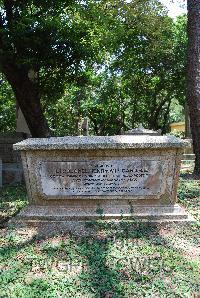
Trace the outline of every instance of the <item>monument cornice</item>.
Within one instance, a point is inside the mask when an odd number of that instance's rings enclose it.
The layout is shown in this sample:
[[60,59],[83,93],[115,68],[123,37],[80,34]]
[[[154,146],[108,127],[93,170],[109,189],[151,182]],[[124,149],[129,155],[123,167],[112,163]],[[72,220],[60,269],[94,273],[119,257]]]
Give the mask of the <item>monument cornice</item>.
[[74,136],[62,137],[40,138],[30,138],[16,144],[12,147],[16,150],[74,150],[78,149],[82,150],[103,149],[133,149],[160,148],[181,148],[190,147],[191,145],[189,141],[179,139],[174,136],[156,136],[138,135],[134,136],[126,135],[122,135],[118,136]]

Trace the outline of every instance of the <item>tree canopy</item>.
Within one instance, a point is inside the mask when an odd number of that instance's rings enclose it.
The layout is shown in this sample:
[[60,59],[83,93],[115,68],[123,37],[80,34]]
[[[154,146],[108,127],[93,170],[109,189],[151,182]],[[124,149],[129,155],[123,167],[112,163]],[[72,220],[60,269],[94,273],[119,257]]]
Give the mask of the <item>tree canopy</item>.
[[168,127],[170,105],[173,100],[177,100],[183,105],[185,101],[185,57],[187,40],[186,33],[186,17],[181,17],[175,22],[167,16],[165,9],[158,0],[110,1],[92,1],[27,1],[1,1],[0,44],[0,68],[11,85],[17,100],[23,112],[33,136],[46,136],[50,134],[46,118],[51,130],[51,134],[77,134],[81,117],[87,116],[90,120],[91,134],[116,134],[123,130],[134,127],[141,123],[147,127],[155,129],[161,128],[165,133]]
[[104,3],[97,1],[25,1],[14,1],[6,0],[0,2],[0,68],[11,85],[19,105],[24,115],[33,136],[48,136],[50,132],[41,107],[41,99],[55,99],[60,97],[64,92],[66,83],[77,82],[80,86],[87,82],[88,73],[90,69],[94,64],[100,62],[104,53],[104,44],[107,38],[107,22],[111,27],[112,25],[109,15],[105,18],[103,9]]

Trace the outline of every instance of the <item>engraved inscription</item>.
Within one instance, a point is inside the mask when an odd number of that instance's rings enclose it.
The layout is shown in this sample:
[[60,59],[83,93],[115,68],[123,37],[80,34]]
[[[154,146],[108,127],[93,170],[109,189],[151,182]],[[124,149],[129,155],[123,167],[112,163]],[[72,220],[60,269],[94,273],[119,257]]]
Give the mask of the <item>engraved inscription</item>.
[[109,160],[104,160],[96,161],[98,160],[78,161],[45,161],[41,163],[40,170],[41,182],[43,193],[49,196],[91,196],[124,195],[128,196],[141,195],[141,196],[148,195],[154,195],[160,193],[160,189],[162,180],[163,166],[162,162],[158,161],[146,160],[122,159],[113,159]]

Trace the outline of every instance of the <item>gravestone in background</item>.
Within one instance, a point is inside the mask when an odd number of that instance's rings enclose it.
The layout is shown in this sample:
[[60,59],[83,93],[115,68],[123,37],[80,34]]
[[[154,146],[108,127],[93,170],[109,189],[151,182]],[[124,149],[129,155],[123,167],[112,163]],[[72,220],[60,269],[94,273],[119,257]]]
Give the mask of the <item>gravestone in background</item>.
[[19,142],[25,139],[26,135],[22,133],[16,132],[12,133],[1,133],[0,136],[0,158],[2,161],[2,184],[5,185],[10,185],[23,182],[23,171],[20,153],[16,151],[13,150],[13,144],[17,142]]
[[2,184],[5,185],[11,185],[24,182],[23,177],[23,171],[20,153],[13,150],[13,144],[21,141],[25,139],[30,136],[30,132],[28,128],[27,124],[20,108],[17,105],[16,112],[16,132],[14,132],[0,133],[0,159],[2,159]]

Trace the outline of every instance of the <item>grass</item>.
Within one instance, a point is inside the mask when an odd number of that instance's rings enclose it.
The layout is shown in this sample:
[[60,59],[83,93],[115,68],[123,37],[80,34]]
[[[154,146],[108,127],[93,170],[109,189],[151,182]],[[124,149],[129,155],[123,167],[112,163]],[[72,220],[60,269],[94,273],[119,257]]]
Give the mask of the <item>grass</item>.
[[5,222],[10,218],[19,212],[28,202],[27,194],[26,193],[26,189],[24,185],[19,185],[15,186],[9,186],[1,188],[0,189],[0,227],[4,226]]
[[[5,228],[5,220],[14,214],[26,204],[26,190],[20,186],[3,188],[0,194],[2,201],[0,205],[4,228],[0,229],[1,241],[0,267],[2,272],[0,278],[0,297],[23,297],[27,298],[46,297],[88,297],[103,298],[128,297],[194,297],[200,294],[199,281],[199,260],[198,256],[199,248],[198,238],[199,234],[199,223],[185,225],[166,225],[148,226],[140,223],[134,225],[122,219],[117,225],[111,222],[105,224],[101,221],[90,224],[91,234],[83,235],[62,234],[51,236],[43,236],[35,234],[28,230],[13,230]],[[197,219],[198,216],[198,200],[200,196],[200,182],[196,180],[188,180],[183,174],[180,181],[178,194],[179,200]]]
[[178,197],[179,203],[183,205],[195,218],[199,220],[200,218],[200,211],[199,213],[200,207],[200,180],[194,180],[190,179],[190,175],[186,174],[182,174],[180,178],[178,193]]

